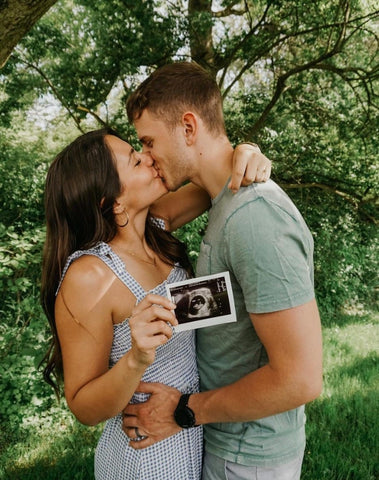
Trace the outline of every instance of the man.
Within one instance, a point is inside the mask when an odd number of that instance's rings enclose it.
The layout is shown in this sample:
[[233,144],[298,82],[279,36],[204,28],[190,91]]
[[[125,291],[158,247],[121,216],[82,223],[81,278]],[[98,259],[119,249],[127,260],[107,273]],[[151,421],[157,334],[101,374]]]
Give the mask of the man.
[[124,429],[130,437],[146,435],[145,439],[132,443],[137,448],[144,448],[184,428],[204,425],[205,451],[203,480],[256,478],[299,479],[305,444],[304,404],[319,396],[322,386],[322,353],[320,321],[313,288],[312,237],[301,215],[286,194],[272,181],[243,188],[233,195],[227,187],[230,178],[233,149],[225,133],[221,96],[216,82],[197,64],[183,62],[161,67],[142,83],[130,99],[127,106],[129,119],[133,122],[145,150],[150,152],[169,190],[176,190],[186,179],[204,188],[212,198],[208,227],[202,243],[196,271],[198,276],[229,270],[236,304],[237,322],[197,330],[197,353],[202,393],[190,395],[160,384],[141,384],[139,390],[152,395],[146,404],[129,405],[125,410]]

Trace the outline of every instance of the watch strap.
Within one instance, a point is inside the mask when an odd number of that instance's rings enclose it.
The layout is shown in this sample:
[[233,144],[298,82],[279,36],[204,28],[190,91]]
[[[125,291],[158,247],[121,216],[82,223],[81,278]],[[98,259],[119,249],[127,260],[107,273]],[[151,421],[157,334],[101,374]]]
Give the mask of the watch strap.
[[189,428],[198,426],[200,425],[196,425],[195,412],[188,406],[188,402],[191,392],[186,394],[182,394],[180,398],[177,406],[174,412],[174,418],[176,422],[180,427],[185,428]]
[[188,394],[182,394],[178,403],[177,408],[183,409],[184,407],[191,408],[187,406],[189,398],[191,394],[192,393],[186,393]]

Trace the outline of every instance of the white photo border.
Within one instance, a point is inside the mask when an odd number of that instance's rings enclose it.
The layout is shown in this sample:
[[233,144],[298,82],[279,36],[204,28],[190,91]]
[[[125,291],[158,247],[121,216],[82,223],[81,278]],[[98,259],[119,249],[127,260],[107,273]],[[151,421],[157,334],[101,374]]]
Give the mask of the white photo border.
[[[193,278],[182,281],[169,284],[166,284],[167,295],[170,301],[177,303],[175,300],[175,292],[176,290],[180,291],[193,290],[192,293],[196,292],[196,285],[199,285],[198,289],[209,290],[207,284],[211,285],[216,280],[224,281],[225,291],[227,295],[228,306],[230,311],[225,314],[221,311],[216,315],[198,319],[191,320],[185,319],[184,323],[180,323],[173,328],[177,332],[207,327],[237,321],[233,294],[229,272],[226,271],[215,274]],[[189,295],[188,291],[187,293],[182,295]],[[179,312],[177,312],[177,319]]]

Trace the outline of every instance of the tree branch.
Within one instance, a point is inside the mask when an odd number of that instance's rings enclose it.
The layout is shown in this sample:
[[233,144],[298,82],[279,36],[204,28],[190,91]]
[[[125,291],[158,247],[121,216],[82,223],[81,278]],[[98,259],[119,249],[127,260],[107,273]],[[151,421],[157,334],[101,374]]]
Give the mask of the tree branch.
[[20,56],[20,61],[27,67],[32,69],[36,71],[43,79],[47,84],[52,91],[54,95],[59,101],[61,104],[67,111],[69,115],[73,120],[81,133],[85,133],[84,132],[80,125],[80,119],[75,116],[73,112],[50,80],[40,67],[37,66],[23,58],[20,52],[18,52]]
[[79,105],[77,107],[78,111],[79,110],[87,113],[94,117],[101,125],[105,126],[109,126],[107,122],[102,119],[97,113],[83,106]]
[[[317,70],[321,70],[331,72],[339,76],[350,86],[362,107],[366,112],[367,119],[369,116],[369,112],[365,102],[361,98],[361,96],[353,82],[360,82],[366,94],[367,100],[367,105],[375,108],[379,107],[372,101],[372,97],[375,97],[374,87],[372,84],[372,77],[375,78],[378,68],[377,67],[371,71],[367,71],[360,67],[344,67],[346,68],[337,67],[331,64],[325,63],[321,63],[311,68]],[[355,73],[356,77],[347,75]]]
[[313,67],[323,60],[332,57],[336,53],[333,51],[327,53],[312,61],[300,66],[294,68],[290,70],[286,73],[282,75],[280,75],[276,83],[274,93],[270,101],[267,105],[258,119],[252,127],[245,134],[246,138],[254,138],[256,132],[260,130],[265,123],[268,116],[271,111],[279,99],[281,95],[286,89],[286,81],[292,76],[309,69]]
[[356,210],[360,211],[371,221],[375,224],[379,223],[377,219],[360,208],[369,202],[362,196],[354,196],[349,193],[340,190],[335,187],[315,182],[311,182],[309,183],[296,184],[277,183],[285,190],[296,189],[315,188],[320,189],[327,192],[338,196],[342,198],[352,205]]
[[[379,15],[377,11],[363,16],[353,18],[349,18],[350,11],[347,7],[349,5],[347,1],[347,6],[345,12],[343,21],[331,23],[297,31],[298,32],[287,32],[281,31],[277,40],[270,44],[266,45],[258,51],[254,57],[244,64],[243,69],[224,90],[224,96],[226,96],[229,91],[242,75],[245,71],[252,67],[257,60],[267,55],[270,51],[292,38],[294,38],[312,33],[316,33],[326,29],[329,29],[342,28],[338,39],[334,47],[334,49],[346,34],[346,26],[362,21],[361,26]],[[237,53],[249,39],[263,25],[268,12],[268,8],[272,5],[268,4],[264,13],[259,21],[231,51],[228,51],[228,65],[223,65],[220,61],[220,68],[223,68],[223,72],[219,83],[222,87],[226,73],[227,68],[233,61]],[[340,44],[338,48],[342,48]]]
[[215,78],[218,69],[215,65],[215,54],[212,36],[212,26],[211,22],[203,21],[199,23],[199,19],[210,19],[212,15],[212,9],[211,11],[212,1],[210,0],[189,0],[188,5],[188,17],[190,20],[190,27],[191,31],[190,40],[190,45],[191,57],[198,63],[213,74]]
[[[223,65],[222,68],[220,63],[220,68],[224,69],[223,70],[219,83],[220,89],[224,82],[227,71],[228,66],[232,63],[239,49],[246,43],[249,38],[257,32],[258,28],[263,24],[270,8],[270,4],[268,4],[262,16],[255,26],[251,28],[249,32],[243,39],[232,51],[228,52],[228,62],[227,66],[224,58]],[[247,70],[261,57],[262,51],[260,51],[258,55],[255,55],[255,57],[244,65],[240,71],[233,80],[224,91],[223,97],[225,98],[230,90],[237,81],[242,77],[243,73]],[[270,46],[268,51],[274,46]]]
[[234,15],[241,16],[245,14],[247,11],[247,6],[245,2],[245,9],[241,10],[238,10],[233,7],[237,4],[241,2],[237,1],[236,1],[235,2],[227,6],[224,10],[218,11],[216,12],[212,11],[212,16],[216,18],[229,17],[227,16]]
[[284,74],[280,75],[277,81],[273,96],[261,115],[252,127],[246,133],[246,138],[254,138],[256,132],[260,130],[265,123],[269,114],[286,88],[286,82],[290,77],[302,72],[316,67],[317,65],[339,53],[343,44],[346,31],[346,24],[347,24],[350,12],[348,2],[346,2],[345,15],[345,21],[341,23],[342,28],[341,29],[333,47],[328,51],[311,61],[293,68]]

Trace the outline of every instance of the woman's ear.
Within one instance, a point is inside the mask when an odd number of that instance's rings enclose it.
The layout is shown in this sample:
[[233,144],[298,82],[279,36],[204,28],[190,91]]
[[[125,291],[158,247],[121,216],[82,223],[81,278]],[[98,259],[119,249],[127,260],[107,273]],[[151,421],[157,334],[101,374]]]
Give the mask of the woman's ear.
[[115,216],[122,215],[124,216],[124,220],[122,224],[117,223],[116,219],[115,221],[116,225],[121,228],[125,227],[129,224],[130,218],[128,213],[123,205],[116,200],[115,201],[113,205],[113,212]]
[[191,112],[186,112],[182,117],[182,124],[184,131],[185,140],[187,145],[192,145],[195,141],[198,130],[198,123],[197,118],[195,114]]
[[124,212],[125,211],[125,207],[122,205],[116,200],[115,201],[113,205],[113,211],[115,215],[118,215]]

